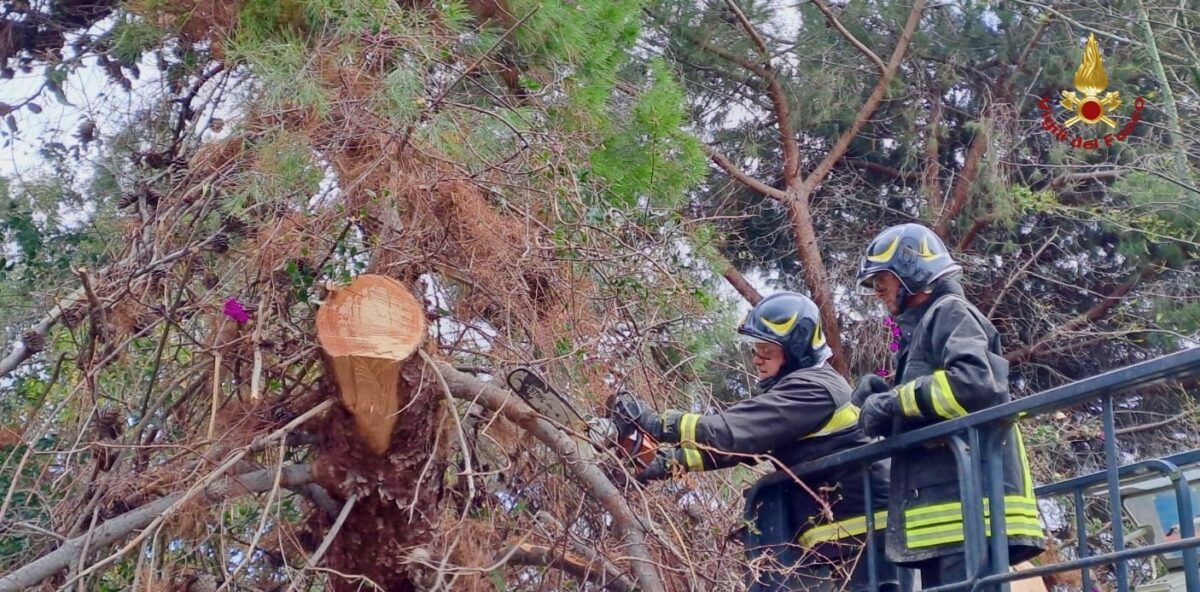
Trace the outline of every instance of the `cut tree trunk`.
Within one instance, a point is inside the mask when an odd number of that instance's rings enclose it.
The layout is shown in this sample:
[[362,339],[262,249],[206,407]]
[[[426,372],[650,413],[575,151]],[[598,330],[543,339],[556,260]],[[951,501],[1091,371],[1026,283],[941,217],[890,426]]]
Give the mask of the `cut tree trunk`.
[[367,274],[357,277],[349,286],[333,291],[318,312],[316,320],[318,338],[329,359],[341,400],[354,419],[357,432],[375,453],[382,454],[388,450],[399,409],[404,405],[399,392],[400,372],[405,361],[415,353],[426,332],[425,318],[421,306],[407,289],[397,281],[384,276]]

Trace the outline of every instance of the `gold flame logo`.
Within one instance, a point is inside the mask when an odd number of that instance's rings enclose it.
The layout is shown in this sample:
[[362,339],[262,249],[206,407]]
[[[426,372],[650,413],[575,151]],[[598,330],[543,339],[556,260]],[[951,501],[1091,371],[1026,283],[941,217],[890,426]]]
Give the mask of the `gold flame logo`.
[[1063,99],[1059,103],[1067,110],[1074,111],[1075,115],[1066,121],[1064,125],[1069,127],[1081,121],[1090,124],[1102,122],[1113,128],[1116,128],[1115,122],[1105,114],[1121,104],[1118,92],[1107,92],[1101,99],[1100,94],[1106,88],[1108,81],[1103,65],[1097,42],[1093,34],[1089,34],[1083,57],[1074,77],[1074,86],[1084,96],[1080,97],[1073,91],[1061,91]]

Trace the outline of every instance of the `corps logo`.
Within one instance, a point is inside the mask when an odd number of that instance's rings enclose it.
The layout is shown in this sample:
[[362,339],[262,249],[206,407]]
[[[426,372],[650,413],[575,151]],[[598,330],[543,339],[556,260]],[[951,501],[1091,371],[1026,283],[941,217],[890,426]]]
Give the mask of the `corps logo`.
[[[1075,148],[1094,150],[1124,141],[1141,119],[1145,100],[1140,96],[1134,100],[1133,109],[1128,121],[1118,129],[1117,123],[1109,115],[1122,105],[1118,91],[1105,92],[1108,81],[1094,34],[1090,34],[1087,42],[1082,60],[1074,76],[1075,91],[1062,90],[1059,105],[1072,115],[1060,124],[1055,118],[1050,97],[1044,97],[1037,103],[1042,115],[1042,127],[1052,134],[1058,141],[1068,143]],[[1086,138],[1074,133],[1084,127],[1077,124],[1092,126],[1100,123],[1102,135]]]

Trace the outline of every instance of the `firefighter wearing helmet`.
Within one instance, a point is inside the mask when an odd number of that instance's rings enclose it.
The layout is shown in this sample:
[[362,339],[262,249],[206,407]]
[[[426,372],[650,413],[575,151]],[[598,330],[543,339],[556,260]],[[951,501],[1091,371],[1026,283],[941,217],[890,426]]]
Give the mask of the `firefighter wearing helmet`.
[[[886,229],[873,238],[861,260],[857,280],[860,288],[881,301],[900,327],[899,348],[895,355],[895,374],[890,382],[874,374],[861,379],[851,399],[861,410],[859,423],[868,437],[889,436],[948,420],[1009,401],[1008,363],[1002,354],[999,334],[989,320],[966,299],[957,278],[962,271],[941,240],[932,230],[917,224],[903,224]],[[895,563],[920,570],[923,588],[965,581],[964,540],[958,468],[951,448],[941,443],[902,452],[893,457],[887,533],[887,557]],[[1045,546],[1029,468],[1019,431],[1014,427],[1003,436],[1004,510],[1011,564],[1016,564],[1038,554]],[[988,491],[987,474],[982,491]]]
[[[663,479],[691,471],[708,471],[768,459],[779,467],[788,467],[869,442],[858,426],[858,409],[850,403],[851,389],[843,377],[825,362],[832,356],[821,329],[819,309],[809,298],[797,293],[783,292],[770,295],[754,306],[736,332],[750,344],[759,393],[720,412],[704,415],[674,410],[657,413],[646,404],[633,400],[622,430],[642,429],[661,443],[675,445],[660,448],[655,459],[638,476],[641,481]],[[864,471],[870,473],[877,522],[882,525],[887,501],[887,462],[881,462],[865,467],[855,466],[807,477],[803,488],[785,470],[768,474],[745,492],[744,522],[754,526],[741,529],[747,555],[756,568],[748,577],[752,591],[830,590],[867,590],[869,579],[863,546],[865,531]],[[894,569],[879,557],[879,580],[883,591],[898,589]],[[823,507],[831,508],[832,517],[823,514]]]

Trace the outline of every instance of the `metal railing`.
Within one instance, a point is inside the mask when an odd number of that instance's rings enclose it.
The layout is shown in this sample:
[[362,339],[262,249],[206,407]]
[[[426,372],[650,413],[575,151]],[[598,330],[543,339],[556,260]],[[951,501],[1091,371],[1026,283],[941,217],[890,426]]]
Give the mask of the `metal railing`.
[[[1143,461],[1122,467],[1118,465],[1113,400],[1117,395],[1164,380],[1180,380],[1200,375],[1200,348],[1193,348],[1088,378],[951,420],[892,436],[882,441],[817,459],[791,468],[793,474],[801,478],[838,467],[861,465],[891,457],[898,452],[933,440],[947,441],[956,458],[962,502],[966,581],[925,589],[929,591],[982,590],[1007,592],[1009,582],[1034,576],[1077,570],[1084,571],[1084,592],[1092,590],[1087,567],[1115,563],[1118,592],[1129,592],[1128,560],[1181,550],[1187,592],[1200,592],[1200,570],[1197,566],[1197,549],[1200,539],[1195,533],[1189,483],[1180,466],[1200,460],[1200,450],[1155,460]],[[1095,399],[1102,400],[1106,470],[1034,489],[1038,498],[1073,494],[1079,544],[1077,559],[1010,573],[1005,519],[1001,451],[999,444],[1016,420],[1055,411]],[[1173,481],[1180,520],[1180,540],[1125,550],[1120,487],[1120,477],[1147,471],[1159,472]],[[1083,509],[1084,490],[1104,482],[1107,486],[1114,552],[1089,555]],[[871,570],[870,589],[878,590],[876,567],[883,557],[877,548],[873,512],[867,512],[867,559]],[[988,466],[988,503],[990,507],[990,538],[985,532],[982,475],[982,466]],[[867,508],[874,507],[868,475],[864,476]]]

